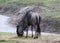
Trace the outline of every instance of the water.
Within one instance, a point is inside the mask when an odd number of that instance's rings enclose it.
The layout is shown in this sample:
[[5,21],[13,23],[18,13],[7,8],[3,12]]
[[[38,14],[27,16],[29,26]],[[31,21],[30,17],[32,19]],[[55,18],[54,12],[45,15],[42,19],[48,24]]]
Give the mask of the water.
[[6,16],[0,15],[0,32],[15,32],[16,28],[11,27],[8,23],[8,18],[11,18]]

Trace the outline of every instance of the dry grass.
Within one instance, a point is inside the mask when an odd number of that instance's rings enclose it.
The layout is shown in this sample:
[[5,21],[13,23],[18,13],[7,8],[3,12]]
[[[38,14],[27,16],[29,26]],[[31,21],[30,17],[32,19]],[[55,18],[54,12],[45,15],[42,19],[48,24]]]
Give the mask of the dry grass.
[[15,35],[17,34],[8,34],[10,35],[7,34],[5,35],[0,35],[0,42],[4,42],[5,43],[5,41],[9,43],[11,42],[14,43],[18,43],[16,42],[21,43],[19,42],[24,43],[60,43],[60,35],[41,35],[38,39],[34,39],[30,37],[26,38],[24,37],[20,37],[20,38]]

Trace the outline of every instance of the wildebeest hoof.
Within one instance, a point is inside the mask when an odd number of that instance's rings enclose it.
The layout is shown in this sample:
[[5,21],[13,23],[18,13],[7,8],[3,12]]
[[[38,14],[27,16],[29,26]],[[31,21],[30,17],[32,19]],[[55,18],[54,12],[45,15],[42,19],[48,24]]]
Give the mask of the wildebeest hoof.
[[36,37],[33,38],[36,39]]
[[21,37],[22,37],[24,36],[18,35],[16,36]]
[[22,36],[17,36],[20,37],[24,37]]
[[35,39],[39,37],[37,37],[37,36],[33,38]]
[[32,35],[31,37],[33,37]]
[[24,37],[27,38],[27,37],[28,36]]

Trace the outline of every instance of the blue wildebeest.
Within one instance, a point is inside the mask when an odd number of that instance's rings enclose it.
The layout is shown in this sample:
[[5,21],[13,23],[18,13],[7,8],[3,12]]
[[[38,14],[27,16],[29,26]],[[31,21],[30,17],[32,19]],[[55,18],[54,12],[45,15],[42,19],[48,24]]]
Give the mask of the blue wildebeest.
[[28,27],[31,26],[32,36],[33,37],[33,28],[35,31],[35,37],[34,38],[38,38],[38,37],[41,33],[40,25],[41,19],[41,18],[38,13],[34,12],[31,11],[33,10],[28,10],[25,14],[21,21],[18,23],[17,28],[17,35],[20,36],[18,37],[23,36],[23,32],[25,29],[27,33],[26,36],[27,38],[28,34]]

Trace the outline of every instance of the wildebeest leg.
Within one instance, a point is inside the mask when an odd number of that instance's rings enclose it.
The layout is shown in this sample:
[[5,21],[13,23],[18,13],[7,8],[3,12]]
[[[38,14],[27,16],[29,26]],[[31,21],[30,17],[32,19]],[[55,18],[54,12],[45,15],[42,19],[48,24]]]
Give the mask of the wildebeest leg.
[[37,26],[37,35],[40,36],[41,35],[41,31],[39,23]]
[[31,26],[32,36],[30,37],[33,37],[33,26]]
[[35,30],[35,34],[34,39],[38,38],[37,33]]
[[35,35],[34,39],[38,38],[37,27],[36,25],[34,29],[35,29]]
[[28,28],[26,28],[26,39],[28,36]]
[[38,38],[38,34],[35,30],[35,35],[34,39]]
[[34,26],[35,34],[34,35],[34,39],[38,38],[37,37],[37,33],[36,29],[37,31],[37,26]]

